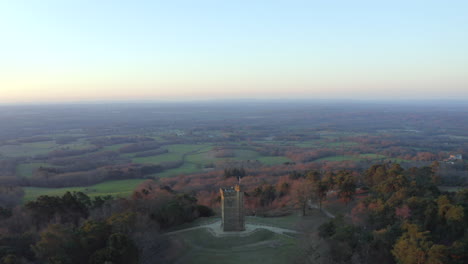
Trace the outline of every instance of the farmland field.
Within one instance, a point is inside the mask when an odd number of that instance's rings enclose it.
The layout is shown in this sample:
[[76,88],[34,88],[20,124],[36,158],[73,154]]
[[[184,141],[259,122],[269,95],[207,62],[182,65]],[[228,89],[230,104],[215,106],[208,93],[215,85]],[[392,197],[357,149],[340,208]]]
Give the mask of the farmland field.
[[[55,190],[59,194],[66,190],[83,189],[84,185],[98,186],[96,193],[130,193],[131,186],[115,186],[114,180],[127,179],[137,182],[147,178],[166,178],[212,172],[221,176],[225,168],[242,167],[247,170],[247,174],[258,175],[258,170],[266,170],[267,174],[275,173],[271,168],[289,170],[326,166],[337,169],[341,164],[351,164],[362,171],[374,163],[385,162],[397,162],[405,166],[425,166],[437,159],[442,160],[453,154],[462,153],[466,142],[465,128],[457,127],[449,132],[445,129],[435,131],[433,127],[401,120],[414,114],[410,107],[386,114],[376,114],[380,106],[368,106],[371,110],[363,112],[362,106],[350,104],[345,112],[341,106],[299,104],[301,111],[293,111],[288,104],[272,107],[266,106],[245,105],[246,109],[239,109],[237,104],[227,107],[214,104],[201,107],[196,105],[185,106],[180,108],[168,105],[144,104],[129,106],[116,105],[110,108],[92,107],[88,108],[59,106],[48,109],[39,108],[32,112],[39,116],[29,116],[31,110],[14,109],[8,112],[21,118],[5,120],[10,125],[0,131],[0,160],[3,164],[1,174],[8,182],[20,181],[27,191],[27,196],[32,197],[31,193],[54,193],[54,188],[35,188],[39,186],[60,187]],[[426,109],[417,113],[423,118],[441,123],[438,127],[463,126],[463,122],[444,122],[446,115],[438,114]],[[447,174],[464,176],[455,168]],[[45,179],[54,179],[53,183],[38,184]],[[80,182],[75,175],[84,175],[86,179]],[[145,168],[145,173],[127,173]],[[449,112],[459,119],[464,119],[456,112]],[[118,189],[104,188],[106,183]],[[107,171],[112,173],[102,175]]]
[[26,163],[18,165],[17,170],[16,172],[18,176],[23,177],[27,177],[25,178],[31,177],[34,171],[35,170],[41,167],[51,167],[51,165],[47,163]]
[[63,194],[68,191],[73,192],[82,192],[86,194],[91,197],[109,195],[116,197],[120,197],[124,198],[128,197],[132,194],[134,189],[141,183],[146,180],[140,179],[134,180],[123,180],[109,181],[102,183],[85,187],[77,187],[55,188],[50,188],[28,187],[24,188],[25,194],[24,198],[24,202],[36,199],[38,196],[43,195],[59,196]]

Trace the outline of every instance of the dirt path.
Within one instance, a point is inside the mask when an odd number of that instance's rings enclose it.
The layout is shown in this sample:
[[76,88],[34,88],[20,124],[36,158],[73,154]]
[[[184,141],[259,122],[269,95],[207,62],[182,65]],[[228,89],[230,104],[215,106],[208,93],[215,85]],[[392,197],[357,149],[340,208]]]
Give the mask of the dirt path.
[[327,210],[323,208],[320,209],[318,205],[313,203],[309,200],[308,202],[309,208],[318,209],[322,212],[328,217],[331,218],[335,218],[335,215],[334,215]]
[[212,234],[216,237],[239,236],[249,236],[254,232],[258,230],[263,229],[279,234],[289,236],[291,236],[287,234],[297,234],[300,233],[294,230],[265,225],[259,224],[245,224],[246,230],[237,232],[224,232],[221,228],[221,221],[216,221],[216,222],[195,227],[180,230],[166,233],[166,235],[172,235],[192,230],[200,229],[205,228]]

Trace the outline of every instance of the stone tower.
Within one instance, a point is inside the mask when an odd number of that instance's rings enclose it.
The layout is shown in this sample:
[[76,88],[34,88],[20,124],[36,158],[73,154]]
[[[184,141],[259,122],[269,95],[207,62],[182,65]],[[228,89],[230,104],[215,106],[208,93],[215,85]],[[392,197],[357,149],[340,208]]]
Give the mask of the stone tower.
[[241,231],[245,230],[244,211],[244,193],[240,190],[240,185],[236,185],[235,187],[222,188],[220,189],[221,197],[222,221],[222,225],[223,231]]

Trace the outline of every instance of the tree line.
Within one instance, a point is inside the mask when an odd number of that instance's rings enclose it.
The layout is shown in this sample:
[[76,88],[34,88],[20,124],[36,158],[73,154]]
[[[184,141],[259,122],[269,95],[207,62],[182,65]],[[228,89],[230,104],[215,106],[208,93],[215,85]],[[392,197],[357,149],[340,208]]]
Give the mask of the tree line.
[[166,237],[162,235],[164,231],[181,224],[192,221],[199,217],[213,215],[212,209],[197,204],[197,199],[190,195],[177,192],[166,186],[160,186],[152,181],[148,181],[128,199],[117,199],[110,196],[99,196],[92,198],[81,192],[66,193],[62,196],[41,196],[36,199],[16,208],[10,208],[10,214],[4,215],[0,214],[0,263],[65,263],[76,264],[93,263],[97,264],[108,263],[124,264],[141,263],[168,262],[168,254],[164,253],[170,245]]

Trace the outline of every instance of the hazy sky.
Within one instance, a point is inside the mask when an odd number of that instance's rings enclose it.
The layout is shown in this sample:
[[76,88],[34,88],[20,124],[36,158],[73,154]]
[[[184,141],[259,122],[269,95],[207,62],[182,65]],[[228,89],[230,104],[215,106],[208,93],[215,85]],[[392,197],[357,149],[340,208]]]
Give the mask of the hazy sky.
[[0,0],[0,102],[155,99],[258,98],[327,98],[406,99],[421,98],[468,99],[468,1],[392,0],[386,1],[332,0],[314,1],[198,0],[133,1],[101,0]]

